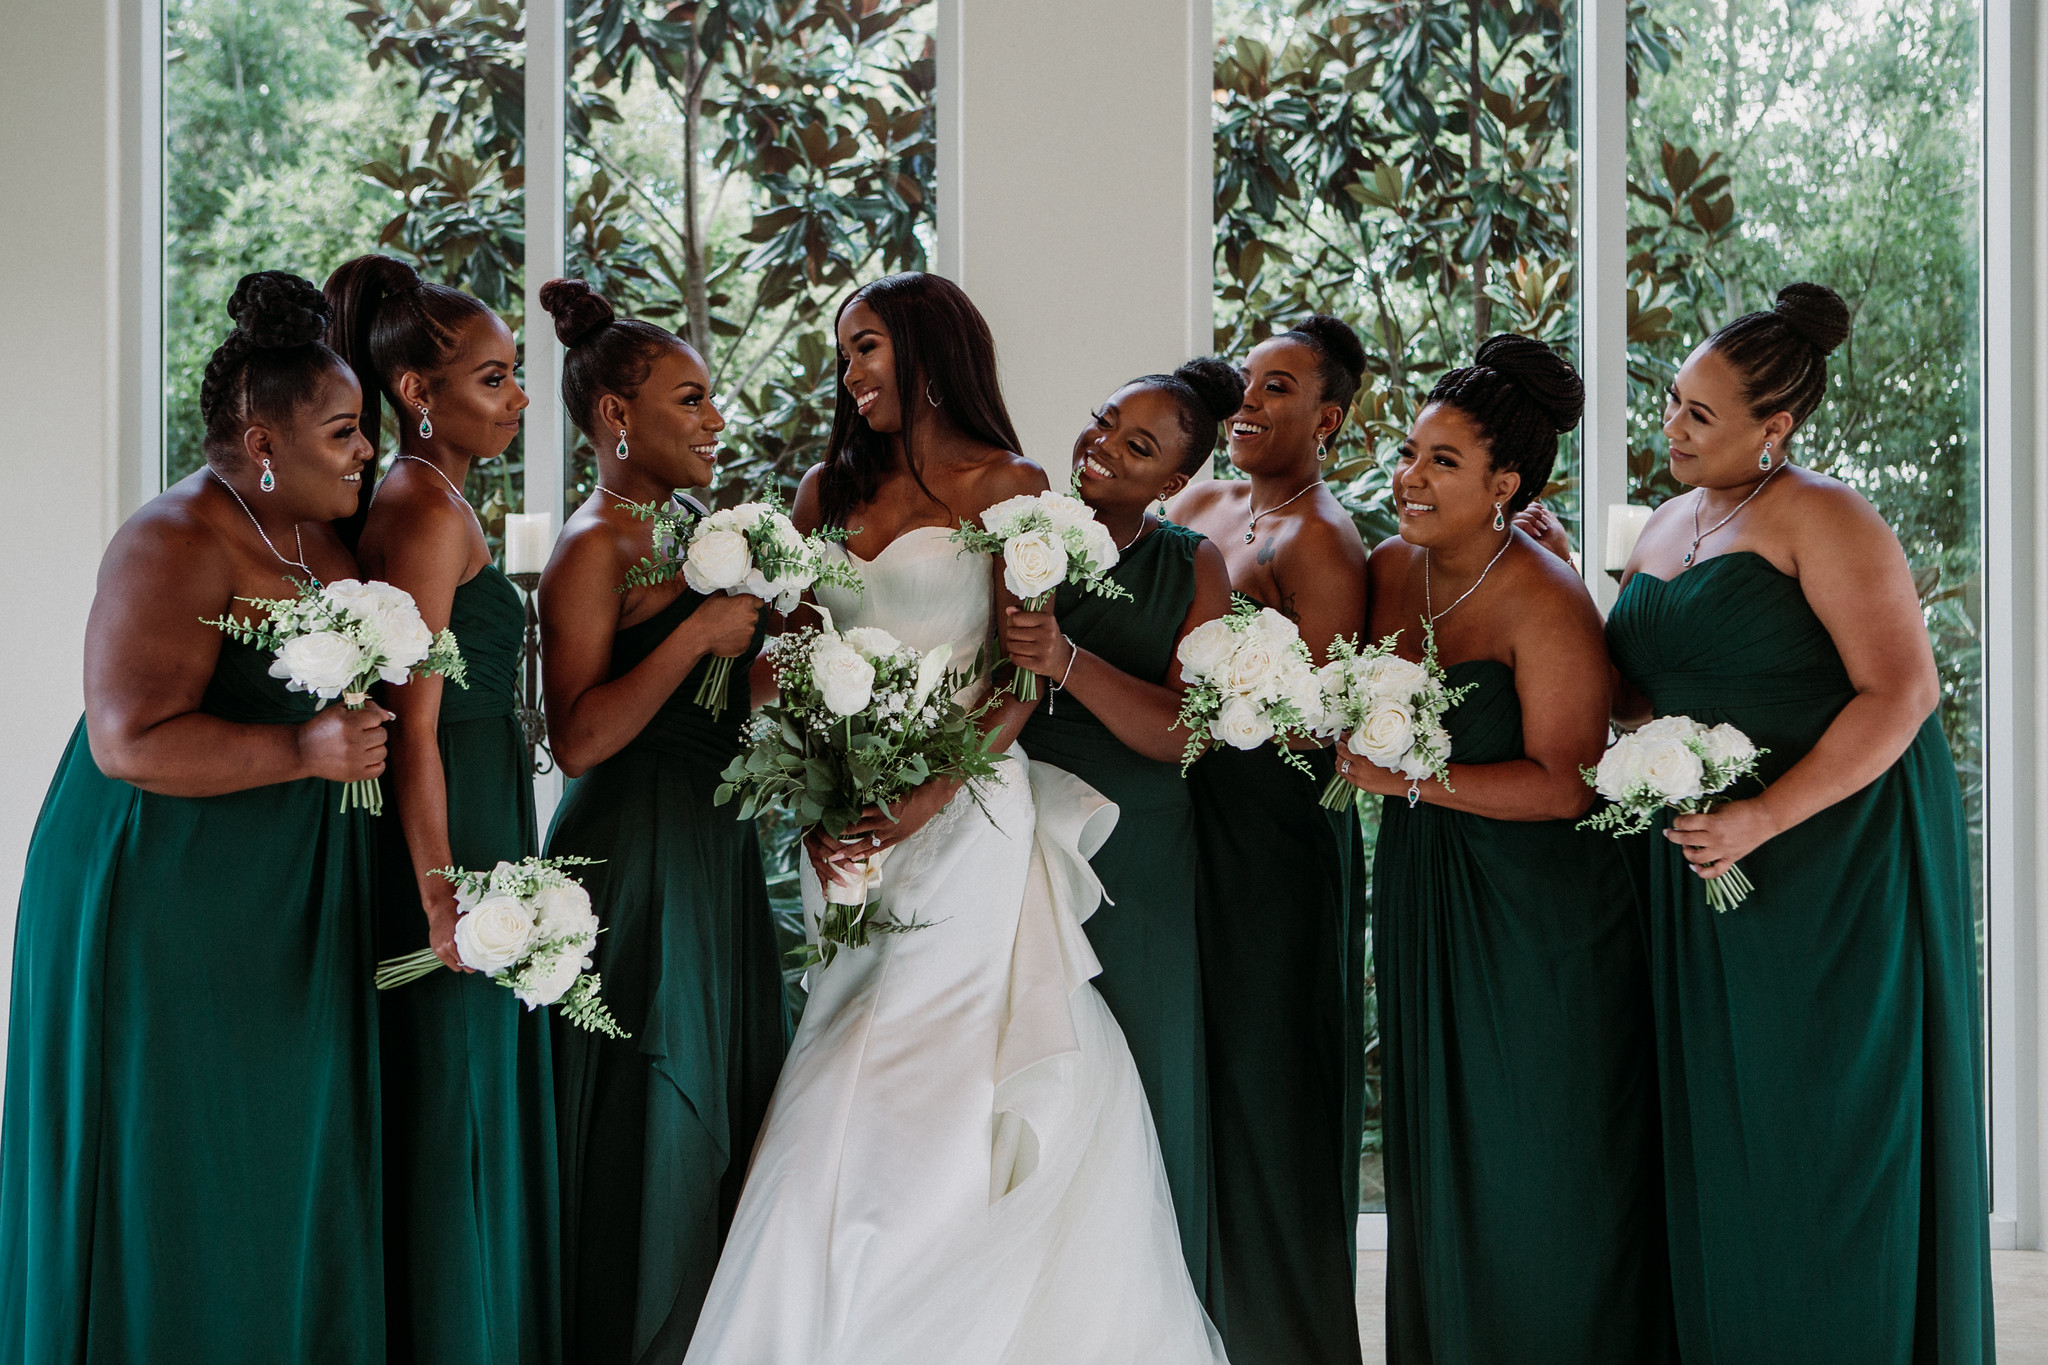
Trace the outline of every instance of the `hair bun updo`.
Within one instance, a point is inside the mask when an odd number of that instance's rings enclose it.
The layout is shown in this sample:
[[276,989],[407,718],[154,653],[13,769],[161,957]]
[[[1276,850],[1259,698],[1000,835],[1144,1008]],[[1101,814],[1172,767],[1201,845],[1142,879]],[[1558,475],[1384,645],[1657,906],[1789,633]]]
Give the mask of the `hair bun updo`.
[[615,311],[611,303],[581,280],[558,278],[545,282],[538,293],[541,306],[553,319],[556,336],[564,348],[573,348],[589,340],[600,330],[614,321]]
[[1365,349],[1354,329],[1340,318],[1318,313],[1301,320],[1279,335],[1293,337],[1307,344],[1318,357],[1321,382],[1321,399],[1348,409],[1363,381],[1366,359]]
[[1478,348],[1474,365],[1495,371],[1509,382],[1558,434],[1577,427],[1583,415],[1585,392],[1583,381],[1574,369],[1548,345],[1524,335],[1509,333],[1491,337]]
[[1172,375],[1192,392],[1211,421],[1220,423],[1236,413],[1242,406],[1245,387],[1244,379],[1237,369],[1214,355],[1192,359],[1176,368]]
[[329,306],[320,289],[309,281],[286,271],[269,270],[244,275],[226,306],[229,314],[235,321],[237,329],[252,347],[269,350],[292,349],[321,339],[329,316]]
[[1781,289],[1770,312],[1824,357],[1836,350],[1850,335],[1851,319],[1846,304],[1834,290],[1823,285],[1797,281]]

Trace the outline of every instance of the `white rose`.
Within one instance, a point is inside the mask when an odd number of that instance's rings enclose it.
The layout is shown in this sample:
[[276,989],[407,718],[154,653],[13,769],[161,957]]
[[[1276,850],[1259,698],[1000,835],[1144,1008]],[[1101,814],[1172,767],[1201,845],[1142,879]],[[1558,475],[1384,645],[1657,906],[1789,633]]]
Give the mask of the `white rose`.
[[1320,680],[1316,672],[1298,666],[1283,673],[1278,690],[1278,698],[1293,705],[1301,716],[1303,725],[1312,731],[1323,724],[1323,697]]
[[755,502],[741,504],[729,509],[728,515],[731,523],[735,528],[744,531],[749,531],[758,527],[773,515],[772,510],[766,504]]
[[1096,523],[1093,509],[1084,501],[1071,495],[1049,491],[1036,495],[1036,509],[1046,516],[1054,529],[1063,531],[1072,528],[1080,528]]
[[841,639],[870,661],[886,659],[901,647],[897,638],[887,631],[875,627],[857,626],[841,631]]
[[1029,601],[1052,592],[1065,580],[1069,555],[1057,535],[1046,531],[1029,531],[1005,541],[1003,549],[1006,588],[1020,600]]
[[1218,714],[1210,723],[1210,732],[1214,738],[1235,748],[1247,750],[1255,748],[1272,738],[1275,728],[1259,706],[1245,697],[1235,696],[1225,700]]
[[594,940],[598,925],[588,893],[573,881],[561,885],[547,886],[540,889],[533,898],[537,913],[536,927],[542,936],[551,938],[569,935]]
[[684,558],[684,575],[689,588],[707,595],[736,587],[742,583],[753,564],[746,537],[737,530],[706,529],[693,537]]
[[1220,618],[1206,622],[1190,631],[1181,641],[1175,654],[1182,667],[1184,676],[1190,683],[1210,680],[1230,658],[1235,646],[1235,636],[1226,619]]
[[838,716],[851,716],[865,709],[871,700],[875,675],[874,665],[854,648],[836,637],[821,637],[814,646],[811,655],[812,677],[827,708]]
[[1696,799],[1703,795],[1702,784],[1704,765],[1698,754],[1680,739],[1667,735],[1643,739],[1638,735],[1640,771],[1643,781],[1668,802]]
[[512,965],[522,955],[534,935],[534,911],[511,895],[493,895],[480,900],[472,909],[457,920],[454,937],[459,956],[465,965],[481,972],[495,974]]
[[1638,728],[1634,733],[1639,740],[1645,740],[1669,738],[1684,741],[1696,737],[1703,729],[1693,719],[1683,715],[1672,715],[1656,718]]
[[1596,768],[1594,785],[1597,792],[1607,799],[1617,801],[1626,799],[1629,793],[1644,785],[1641,744],[1632,736],[1625,736],[1605,751]]
[[891,851],[885,848],[875,856],[858,862],[834,865],[834,878],[823,885],[822,890],[827,904],[863,906],[880,890],[883,880],[881,855]]
[[581,949],[563,948],[545,959],[538,959],[521,972],[513,993],[530,1009],[551,1005],[559,1001],[574,984],[587,963]]
[[1403,701],[1382,699],[1377,701],[1347,742],[1352,751],[1384,768],[1397,771],[1415,742],[1415,718],[1412,709]]
[[1395,770],[1412,781],[1425,780],[1433,775],[1434,768],[1422,751],[1421,746],[1411,750]]
[[1041,510],[1038,497],[1034,495],[1018,495],[993,505],[981,514],[982,526],[990,533],[999,537],[1007,538],[1018,531]]
[[1263,608],[1246,623],[1243,633],[1265,640],[1278,650],[1300,639],[1297,624],[1273,608]]
[[1395,656],[1388,656],[1382,660],[1372,684],[1372,692],[1378,696],[1392,699],[1407,700],[1423,690],[1430,682],[1429,674],[1421,664]]
[[1730,724],[1723,723],[1708,729],[1698,737],[1706,752],[1706,760],[1717,767],[1746,763],[1756,758],[1756,747],[1746,734]]
[[311,693],[327,699],[337,697],[362,672],[365,662],[362,652],[347,636],[331,631],[322,631],[296,637],[283,645],[269,670],[270,677],[287,679],[288,690]]
[[1283,654],[1264,634],[1252,631],[1240,633],[1236,647],[1229,659],[1220,685],[1226,692],[1244,696],[1262,695],[1281,681]]

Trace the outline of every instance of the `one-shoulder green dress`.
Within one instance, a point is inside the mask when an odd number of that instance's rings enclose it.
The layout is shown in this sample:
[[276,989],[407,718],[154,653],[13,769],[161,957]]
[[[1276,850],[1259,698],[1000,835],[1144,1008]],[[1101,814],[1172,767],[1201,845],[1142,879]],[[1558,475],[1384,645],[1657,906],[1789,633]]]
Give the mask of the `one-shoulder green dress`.
[[[1020,742],[1031,759],[1068,770],[1118,804],[1116,830],[1090,861],[1104,886],[1105,900],[1085,928],[1103,970],[1094,982],[1122,1028],[1146,1089],[1177,1214],[1183,1248],[1198,1295],[1205,1292],[1211,1267],[1209,1124],[1199,956],[1194,915],[1196,848],[1191,800],[1177,763],[1146,758],[1127,747],[1079,701],[1062,692],[1049,692],[1022,732]],[[1058,590],[1053,610],[1069,640],[1131,676],[1163,686],[1173,665],[1177,635],[1196,594],[1195,554],[1202,535],[1164,521],[1123,555],[1108,577],[1133,593],[1128,601],[1083,593],[1071,583]]]
[[[742,699],[715,717],[693,700],[710,664],[708,657],[682,682],[633,742],[570,784],[550,833],[549,852],[604,860],[582,871],[603,928],[593,955],[606,1000],[630,1040],[612,1040],[566,1025],[555,1029],[556,1089],[562,1152],[568,1359],[583,1365],[680,1360],[695,1327],[788,1042],[778,950],[754,826],[712,802],[721,771],[739,751],[748,711]],[[706,598],[688,590],[656,615],[615,634],[611,674],[620,677],[646,658]],[[742,697],[752,649],[733,666],[734,691]]]
[[[198,799],[155,795],[100,773],[79,723],[46,798],[27,856],[15,943],[4,1120],[0,1127],[0,1360],[15,1365],[121,1365],[157,1361],[363,1365],[383,1359],[385,1344],[371,920],[372,835],[362,812],[340,813],[341,787],[313,778]],[[200,709],[245,724],[300,724],[317,704],[269,676],[270,654],[226,639]]]
[[1305,752],[1313,777],[1288,766],[1271,744],[1245,752],[1219,744],[1189,774],[1198,845],[1197,918],[1210,1101],[1214,1231],[1221,1255],[1206,1298],[1233,1365],[1350,1365],[1361,1358],[1354,1294],[1364,1067],[1365,881],[1359,825],[1353,809],[1331,812],[1318,803],[1336,762],[1330,749]]
[[[1932,717],[1904,755],[1874,783],[1757,848],[1739,862],[1757,890],[1727,914],[1714,912],[1676,846],[1655,832],[1647,842],[1648,946],[1660,1076],[1675,1313],[1683,1360],[1727,1365],[1990,1362],[1993,1351],[1976,956],[1965,824],[1952,758]],[[1840,656],[1796,581],[1750,551],[1713,557],[1668,582],[1640,572],[1631,578],[1607,625],[1613,660],[1661,714],[1734,725],[1770,751],[1761,776],[1773,781],[1810,750],[1854,693]]]
[[[392,1365],[543,1365],[560,1359],[558,1177],[548,1025],[544,1012],[528,1012],[510,991],[478,975],[441,970],[381,995],[387,1311]],[[528,753],[514,712],[525,612],[517,590],[495,566],[486,566],[455,591],[449,621],[467,665],[467,688],[444,682],[436,735],[446,785],[449,840],[456,867],[480,871],[533,854],[538,844]],[[390,804],[381,820],[382,862],[376,924],[380,959],[424,948],[428,932],[398,809]]]
[[[1655,1071],[1640,913],[1633,881],[1616,840],[1565,820],[1511,822],[1389,797],[1383,803],[1373,878],[1373,941],[1383,1069],[1383,1119],[1388,1218],[1387,1361],[1415,1365],[1648,1365],[1673,1358],[1664,1241]],[[1482,659],[1450,666],[1449,684],[1475,687],[1446,717],[1458,764],[1495,764],[1523,757],[1521,710],[1511,667]]]

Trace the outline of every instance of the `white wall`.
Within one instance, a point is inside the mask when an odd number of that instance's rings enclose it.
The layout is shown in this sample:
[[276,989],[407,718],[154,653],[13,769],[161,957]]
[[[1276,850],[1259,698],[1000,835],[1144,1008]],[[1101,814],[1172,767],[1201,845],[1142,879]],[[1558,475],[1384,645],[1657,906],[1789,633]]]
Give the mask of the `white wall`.
[[1062,480],[1074,439],[1093,408],[1131,376],[1165,370],[1212,347],[1210,74],[1212,0],[938,0],[938,271],[962,284],[987,317],[996,339],[1004,391],[1026,453]]
[[122,463],[116,457],[117,303],[113,195],[117,189],[114,88],[118,54],[111,40],[114,0],[0,0],[0,186],[0,366],[10,398],[0,432],[0,637],[0,927],[0,963],[11,948],[19,882],[29,834],[61,750],[81,710],[81,640],[99,557],[123,510]]

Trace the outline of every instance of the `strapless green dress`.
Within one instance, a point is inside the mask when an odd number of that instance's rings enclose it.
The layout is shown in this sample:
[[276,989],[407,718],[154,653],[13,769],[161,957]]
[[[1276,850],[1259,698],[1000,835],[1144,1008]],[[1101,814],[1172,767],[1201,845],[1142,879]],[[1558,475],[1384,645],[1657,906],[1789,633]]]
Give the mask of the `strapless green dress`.
[[[386,1288],[392,1365],[543,1365],[560,1360],[558,1177],[548,1025],[544,1012],[528,1012],[510,991],[480,976],[437,970],[419,981],[380,994],[385,1190]],[[479,871],[533,854],[538,844],[528,752],[514,712],[525,612],[517,590],[495,566],[487,566],[456,590],[449,620],[467,664],[467,688],[444,684],[436,734],[446,785],[450,846],[456,866]],[[383,815],[377,948],[380,960],[426,946],[426,924],[398,810]]]
[[[370,816],[339,812],[340,786],[312,778],[200,799],[155,795],[100,773],[79,723],[46,798],[27,856],[15,942],[4,1116],[0,1126],[0,1360],[20,1365],[129,1365],[144,1361],[364,1365],[385,1358],[378,1140],[377,1024],[372,982]],[[272,656],[226,639],[200,710],[244,724],[300,724],[317,704],[267,675]]]
[[[1991,1361],[1993,1350],[1976,952],[1964,817],[1953,762],[1937,722],[1929,718],[1906,753],[1877,781],[1756,849],[1740,861],[1757,890],[1728,914],[1714,913],[1676,846],[1655,832],[1643,844],[1648,892],[1648,946],[1660,1076],[1675,1312],[1683,1360],[1731,1365]],[[1735,725],[1768,750],[1762,777],[1772,781],[1809,751],[1854,693],[1841,658],[1796,581],[1751,552],[1715,556],[1668,582],[1640,572],[1630,580],[1607,625],[1612,659],[1661,714]]]
[[[1209,1126],[1200,965],[1194,915],[1196,849],[1192,805],[1177,763],[1152,760],[1128,748],[1077,699],[1049,691],[1019,739],[1030,759],[1067,769],[1117,804],[1120,813],[1114,833],[1090,861],[1105,889],[1105,901],[1085,927],[1103,970],[1094,982],[1124,1032],[1146,1089],[1177,1214],[1183,1248],[1198,1295],[1205,1292],[1215,1251],[1211,1235]],[[1165,685],[1179,630],[1195,596],[1195,554],[1204,537],[1172,523],[1163,523],[1124,555],[1108,577],[1132,592],[1131,600],[1111,600],[1065,585],[1055,598],[1054,612],[1069,639],[1135,678]]]
[[[1373,876],[1373,939],[1383,1072],[1384,1148],[1388,1206],[1387,1361],[1418,1365],[1645,1365],[1673,1359],[1647,973],[1637,895],[1622,850],[1611,836],[1576,830],[1573,821],[1510,822],[1389,797],[1383,803]],[[1446,718],[1457,763],[1489,765],[1523,757],[1521,710],[1512,669],[1496,661],[1468,661],[1448,668],[1450,684],[1476,687]]]
[[[579,1365],[679,1361],[693,1332],[789,1040],[777,946],[754,826],[735,818],[736,805],[712,805],[720,772],[739,751],[748,708],[734,704],[716,718],[692,700],[711,664],[704,660],[631,743],[569,785],[549,835],[549,852],[601,859],[583,878],[604,928],[593,955],[608,1005],[631,1039],[613,1040],[559,1023],[555,1031],[556,1089],[563,1170],[567,1358]],[[688,590],[654,617],[616,633],[611,674],[619,677],[642,661],[706,598]],[[735,664],[732,675],[741,687],[760,638]]]
[[1248,752],[1218,745],[1189,775],[1198,846],[1196,903],[1210,1102],[1214,1227],[1220,1270],[1209,1282],[1207,1300],[1233,1365],[1352,1365],[1361,1359],[1354,1290],[1364,1067],[1365,881],[1359,825],[1351,806],[1334,813],[1318,803],[1336,763],[1331,749],[1304,753],[1315,775],[1303,776],[1268,745]]

